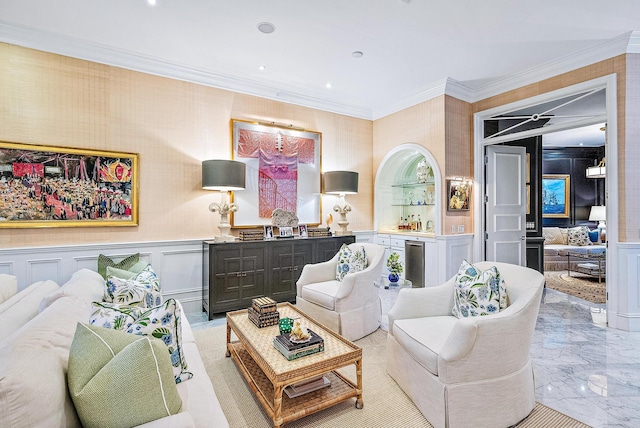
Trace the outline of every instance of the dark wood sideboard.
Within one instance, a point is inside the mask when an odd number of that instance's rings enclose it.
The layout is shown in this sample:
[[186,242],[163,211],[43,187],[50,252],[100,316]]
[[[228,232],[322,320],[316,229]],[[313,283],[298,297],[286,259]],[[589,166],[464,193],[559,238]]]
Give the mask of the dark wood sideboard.
[[300,276],[302,269],[306,264],[327,261],[335,255],[343,243],[349,244],[355,242],[355,236],[280,239],[264,241],[247,241],[225,242],[203,241],[203,308],[211,320],[214,314],[250,307],[252,298],[267,296],[279,302],[288,301],[295,302],[296,294],[296,282]]

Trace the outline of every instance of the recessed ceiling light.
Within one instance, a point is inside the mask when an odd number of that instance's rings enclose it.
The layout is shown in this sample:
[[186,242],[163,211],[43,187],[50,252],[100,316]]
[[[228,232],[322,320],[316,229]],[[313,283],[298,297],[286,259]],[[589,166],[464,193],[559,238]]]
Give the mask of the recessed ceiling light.
[[358,59],[356,58],[360,58],[365,54],[361,51],[356,51],[352,52],[352,57]]
[[155,6],[157,2],[155,1],[157,0],[147,0],[147,3],[152,6]]
[[332,86],[330,82],[329,82],[327,83],[326,83],[325,87],[328,89],[332,88]]
[[267,68],[263,65],[259,65],[258,68],[258,70],[263,71]]
[[267,34],[273,33],[275,31],[275,27],[272,23],[266,22],[259,22],[257,26],[260,32]]

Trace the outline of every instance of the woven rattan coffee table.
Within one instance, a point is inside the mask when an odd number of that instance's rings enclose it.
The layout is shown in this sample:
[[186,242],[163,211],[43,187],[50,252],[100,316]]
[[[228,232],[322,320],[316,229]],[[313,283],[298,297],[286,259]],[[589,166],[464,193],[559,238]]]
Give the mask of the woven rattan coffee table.
[[[325,347],[324,351],[291,361],[282,356],[272,343],[274,337],[280,333],[277,326],[259,328],[249,320],[246,309],[227,313],[227,357],[232,356],[238,367],[276,427],[319,411],[351,398],[356,397],[356,408],[362,408],[362,349],[348,340],[317,323],[289,303],[280,303],[277,307],[281,317],[299,318],[302,325],[311,329],[324,339]],[[290,398],[282,392],[286,386],[323,373],[331,382],[330,387],[311,392],[295,398]],[[335,370],[355,363],[357,381],[354,383]],[[231,341],[232,331],[239,340]]]

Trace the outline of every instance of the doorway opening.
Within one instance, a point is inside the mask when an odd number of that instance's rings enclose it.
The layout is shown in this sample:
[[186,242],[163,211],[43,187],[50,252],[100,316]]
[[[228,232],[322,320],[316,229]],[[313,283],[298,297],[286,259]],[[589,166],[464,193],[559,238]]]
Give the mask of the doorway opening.
[[[615,287],[617,274],[616,270],[617,218],[617,175],[611,172],[617,171],[616,82],[615,75],[611,75],[481,112],[475,114],[475,179],[479,189],[485,189],[486,179],[484,171],[485,148],[494,144],[534,137],[606,123],[607,139],[605,154],[607,161],[607,170],[604,194],[607,218],[607,242],[614,244],[607,247],[606,256],[607,265],[611,267],[607,272],[607,305],[615,305],[617,297]],[[488,221],[484,209],[478,209],[475,213],[474,223],[480,226],[476,230],[474,248],[474,259],[485,260],[485,242],[487,230],[486,225]],[[484,207],[486,196],[485,192],[476,192],[474,201],[478,207]],[[532,226],[541,229],[542,224],[535,224]]]

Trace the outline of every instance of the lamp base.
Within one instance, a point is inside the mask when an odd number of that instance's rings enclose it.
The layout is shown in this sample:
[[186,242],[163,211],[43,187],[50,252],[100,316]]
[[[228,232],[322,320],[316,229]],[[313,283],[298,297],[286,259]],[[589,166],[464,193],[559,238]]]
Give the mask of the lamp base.
[[334,232],[335,236],[348,236],[353,235],[352,231],[344,230],[345,231],[341,230],[340,231],[336,231]]
[[214,238],[215,242],[232,242],[236,240],[236,238],[232,235],[230,233],[231,228],[230,224],[226,223],[221,223],[218,227],[220,231],[221,236],[217,236]]

